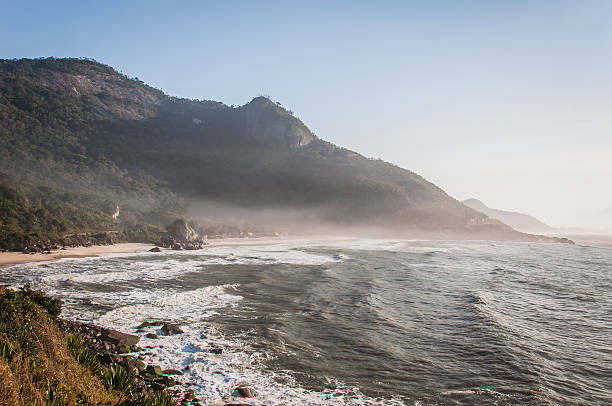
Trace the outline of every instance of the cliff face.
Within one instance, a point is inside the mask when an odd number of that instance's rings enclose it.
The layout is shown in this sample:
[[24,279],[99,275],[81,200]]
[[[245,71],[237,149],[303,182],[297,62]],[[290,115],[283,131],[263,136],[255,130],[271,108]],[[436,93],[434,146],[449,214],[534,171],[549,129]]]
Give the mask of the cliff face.
[[262,142],[271,147],[287,150],[292,150],[308,144],[316,139],[315,137],[302,122],[294,117],[288,112],[277,105],[270,100],[264,97],[257,97],[243,107],[242,108],[246,117],[246,133],[250,136]]
[[244,208],[246,212],[268,208],[296,212],[291,222],[304,226],[325,221],[337,228],[366,226],[399,233],[418,230],[441,235],[452,233],[483,238],[481,231],[493,229],[501,239],[524,239],[522,235],[499,225],[486,224],[486,216],[465,206],[419,175],[379,160],[372,160],[319,139],[293,114],[267,98],[259,97],[241,107],[233,108],[218,102],[189,100],[173,98],[136,80],[127,78],[109,67],[87,60],[65,59],[0,61],[0,170],[10,178],[59,190],[71,190],[104,197],[122,205],[131,204],[149,212],[180,212],[185,200],[214,202],[220,205]]

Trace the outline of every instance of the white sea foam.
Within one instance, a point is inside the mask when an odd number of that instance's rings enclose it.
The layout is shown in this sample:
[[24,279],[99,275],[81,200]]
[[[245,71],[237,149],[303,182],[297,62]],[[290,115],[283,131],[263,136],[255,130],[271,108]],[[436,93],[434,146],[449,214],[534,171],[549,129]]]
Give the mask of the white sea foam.
[[[175,280],[188,273],[202,271],[206,266],[246,264],[255,265],[280,264],[318,265],[345,261],[346,255],[324,255],[305,251],[317,244],[278,244],[262,246],[218,246],[196,251],[167,251],[160,253],[113,254],[95,258],[65,259],[57,262],[22,265],[11,269],[15,286],[30,282],[36,287],[65,300],[64,317],[90,321],[103,326],[141,335],[140,345],[147,348],[146,362],[168,368],[189,369],[178,379],[192,384],[197,396],[208,404],[223,404],[229,401],[261,405],[299,404],[306,405],[353,405],[404,404],[399,401],[387,400],[383,403],[365,396],[356,388],[343,386],[341,382],[334,382],[337,390],[311,391],[299,387],[288,371],[275,373],[262,371],[261,364],[269,355],[250,349],[247,337],[227,337],[208,323],[210,317],[219,313],[227,314],[231,308],[239,306],[243,298],[236,293],[237,285],[230,284],[204,287],[185,291],[177,287],[163,288],[142,288],[141,284]],[[185,333],[150,339],[145,336],[146,332],[159,331],[159,325],[140,332],[136,327],[144,320],[168,321],[180,324]],[[248,384],[258,394],[254,399],[233,398],[233,389],[243,383]],[[211,349],[223,349],[220,355]]]

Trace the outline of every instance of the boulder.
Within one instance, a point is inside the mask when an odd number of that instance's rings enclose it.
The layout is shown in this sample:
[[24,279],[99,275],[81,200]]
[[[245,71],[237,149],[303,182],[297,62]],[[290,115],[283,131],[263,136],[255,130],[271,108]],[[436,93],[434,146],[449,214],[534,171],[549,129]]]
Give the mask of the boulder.
[[168,370],[163,370],[163,374],[166,375],[183,375],[183,372],[180,371],[175,369],[166,369]]
[[166,335],[172,335],[184,333],[183,332],[179,325],[171,323],[164,323],[161,328],[161,331]]
[[161,325],[162,324],[161,322],[149,321],[143,321],[139,326],[138,324],[137,329],[142,329],[148,327]]
[[196,231],[192,228],[182,219],[178,219],[170,225],[167,228],[168,233],[178,241],[181,242],[190,241],[195,239],[199,237]]
[[140,338],[138,336],[120,332],[116,330],[108,329],[102,329],[102,340],[109,342],[117,346],[129,346],[127,347],[135,346],[139,342]]
[[144,336],[150,339],[157,339],[158,337],[159,336],[155,333],[148,333]]
[[124,345],[119,345],[118,347],[117,345],[116,351],[120,354],[125,354],[130,353],[135,351],[135,348],[130,347],[132,346]]
[[156,247],[151,248],[149,251],[150,252],[161,252],[161,248],[156,246]]
[[247,398],[252,398],[256,396],[255,391],[250,388],[247,386],[239,386],[235,388],[235,390],[239,395],[239,396]]
[[161,240],[161,245],[165,247],[177,250],[185,249],[190,250],[202,249],[205,244],[203,238],[199,236],[195,230],[187,224],[185,220],[179,218],[167,227],[167,235],[163,236]]
[[146,368],[146,372],[152,375],[161,376],[162,376],[163,373],[161,367],[156,365],[148,365]]

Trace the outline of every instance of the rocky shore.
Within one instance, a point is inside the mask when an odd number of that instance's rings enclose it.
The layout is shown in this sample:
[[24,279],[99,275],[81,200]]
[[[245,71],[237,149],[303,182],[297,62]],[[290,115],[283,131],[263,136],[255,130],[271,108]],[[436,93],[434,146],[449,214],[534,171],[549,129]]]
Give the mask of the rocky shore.
[[[159,365],[146,364],[143,360],[150,347],[142,348],[138,345],[140,341],[140,336],[125,333],[91,324],[61,319],[57,319],[57,326],[68,336],[74,335],[82,338],[89,351],[96,355],[101,364],[108,368],[122,367],[132,376],[134,388],[141,393],[167,391],[175,397],[181,406],[196,406],[201,405],[200,401],[195,395],[188,382],[183,382],[180,378],[184,372],[180,369],[162,369]],[[159,327],[160,334],[167,335],[183,334],[182,329],[176,324],[165,322],[144,322],[138,328],[142,331],[152,326]],[[244,398],[252,398],[256,396],[255,392],[249,386],[237,386],[232,395]],[[224,403],[224,406],[252,406],[251,403],[233,403]],[[157,333],[147,333],[148,338],[157,338]],[[220,354],[223,349],[216,349]]]
[[61,319],[57,319],[57,326],[68,336],[75,335],[81,337],[90,352],[96,355],[101,364],[108,368],[115,368],[120,367],[124,369],[132,376],[134,388],[140,392],[156,392],[167,390],[179,400],[181,405],[197,406],[201,404],[194,394],[193,390],[186,388],[184,384],[175,378],[184,374],[181,370],[169,369],[164,370],[158,365],[145,364],[142,360],[142,356],[147,350],[137,346],[140,340],[139,336],[125,333],[91,324]]

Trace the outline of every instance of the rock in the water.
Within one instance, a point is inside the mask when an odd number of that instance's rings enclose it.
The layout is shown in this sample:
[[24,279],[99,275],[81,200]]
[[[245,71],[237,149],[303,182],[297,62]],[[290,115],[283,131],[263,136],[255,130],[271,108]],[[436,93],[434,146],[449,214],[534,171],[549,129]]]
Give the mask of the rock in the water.
[[255,391],[250,388],[246,386],[240,386],[234,389],[241,396],[247,398],[251,398],[256,396]]
[[159,336],[155,333],[148,333],[144,336],[150,339],[157,339],[158,337]]
[[159,247],[154,247],[150,249],[149,252],[161,252],[161,248]]
[[171,323],[164,323],[161,328],[161,331],[166,335],[172,335],[184,333],[183,332],[179,325]]
[[183,375],[183,372],[180,371],[175,369],[166,369],[168,370],[163,370],[163,374],[166,375]]
[[144,321],[136,328],[140,329],[153,326],[157,326],[163,324],[162,322],[148,321]]

